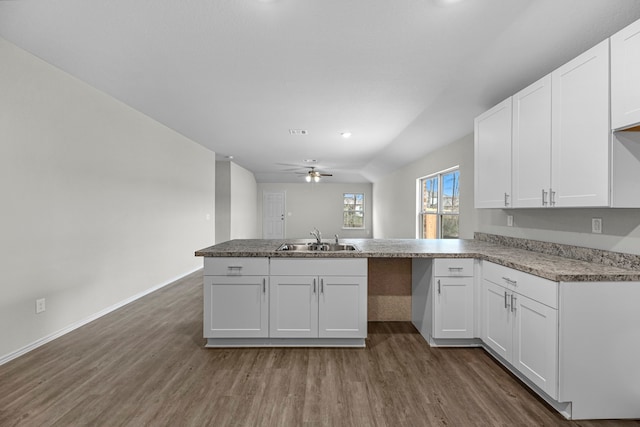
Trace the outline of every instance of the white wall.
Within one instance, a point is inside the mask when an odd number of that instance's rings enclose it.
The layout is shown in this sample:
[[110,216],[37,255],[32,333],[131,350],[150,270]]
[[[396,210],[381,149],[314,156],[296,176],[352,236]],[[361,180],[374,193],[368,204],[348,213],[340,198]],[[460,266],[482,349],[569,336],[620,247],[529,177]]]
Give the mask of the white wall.
[[473,135],[469,135],[442,148],[438,149],[426,156],[388,175],[373,185],[373,194],[375,201],[373,215],[375,238],[416,238],[417,211],[416,202],[417,198],[416,179],[459,165],[460,177],[460,216],[459,221],[461,238],[473,238],[473,233],[476,228],[476,216],[473,206]]
[[216,161],[216,244],[233,239],[258,238],[257,221],[257,184],[253,173],[230,161]]
[[[2,200],[0,219],[0,272],[0,362],[28,346],[132,297],[198,269],[203,260],[194,256],[194,251],[212,244],[214,240],[214,182],[215,154],[160,124],[5,41],[0,38],[0,193]],[[36,298],[46,298],[46,312],[35,315]]]
[[[420,177],[459,164],[461,185],[460,190],[460,234],[462,238],[473,238],[474,231],[606,250],[636,254],[640,254],[640,209],[613,209],[609,208],[593,209],[580,208],[570,209],[473,209],[473,135],[470,134],[387,176],[373,186],[374,197],[376,201],[374,208],[374,229],[376,238],[415,238],[416,208],[416,197],[415,180]],[[603,234],[591,234],[591,221],[592,217],[603,218]],[[514,227],[507,227],[507,215],[514,215]]]
[[[640,209],[618,209],[604,208],[600,209],[567,208],[563,209],[515,209],[511,210],[491,209],[482,209],[478,210],[479,231],[487,233],[579,246],[640,255]],[[603,218],[603,234],[591,234],[591,221],[592,217]],[[514,227],[507,227],[507,215],[514,215]]]
[[[315,227],[321,231],[324,239],[332,239],[335,234],[345,238],[371,238],[373,234],[372,211],[373,204],[372,185],[368,183],[362,184],[336,184],[327,182],[313,183],[258,183],[258,230],[260,237],[262,233],[262,196],[264,191],[286,191],[285,238],[313,238],[308,234]],[[343,193],[365,193],[365,229],[361,230],[351,229],[342,229],[343,219]]]
[[259,238],[257,227],[258,220],[257,211],[257,185],[254,174],[232,162],[230,162],[231,188],[231,215],[230,238],[234,239]]
[[231,162],[227,161],[216,161],[215,176],[215,242],[216,244],[230,240],[231,230]]

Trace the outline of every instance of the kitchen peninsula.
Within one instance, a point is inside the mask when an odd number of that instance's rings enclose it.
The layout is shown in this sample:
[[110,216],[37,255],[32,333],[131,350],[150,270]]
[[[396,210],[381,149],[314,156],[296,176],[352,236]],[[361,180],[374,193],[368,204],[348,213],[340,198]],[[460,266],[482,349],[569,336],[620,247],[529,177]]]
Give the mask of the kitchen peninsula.
[[204,285],[205,305],[204,333],[208,347],[245,346],[325,346],[364,347],[366,338],[367,264],[394,258],[411,259],[412,271],[411,321],[431,346],[481,346],[567,418],[640,418],[640,372],[636,366],[640,343],[640,256],[477,233],[473,240],[347,239],[339,243],[355,245],[357,250],[321,251],[296,251],[278,250],[283,244],[306,245],[310,240],[233,240],[197,251],[195,255],[204,257]]

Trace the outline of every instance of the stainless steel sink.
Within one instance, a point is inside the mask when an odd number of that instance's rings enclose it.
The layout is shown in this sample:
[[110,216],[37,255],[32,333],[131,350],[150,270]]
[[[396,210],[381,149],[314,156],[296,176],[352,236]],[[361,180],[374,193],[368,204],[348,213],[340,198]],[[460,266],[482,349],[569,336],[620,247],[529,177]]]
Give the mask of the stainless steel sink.
[[276,251],[299,252],[329,252],[352,251],[360,251],[355,245],[351,244],[322,243],[309,243],[305,244],[297,243],[285,243],[276,249]]

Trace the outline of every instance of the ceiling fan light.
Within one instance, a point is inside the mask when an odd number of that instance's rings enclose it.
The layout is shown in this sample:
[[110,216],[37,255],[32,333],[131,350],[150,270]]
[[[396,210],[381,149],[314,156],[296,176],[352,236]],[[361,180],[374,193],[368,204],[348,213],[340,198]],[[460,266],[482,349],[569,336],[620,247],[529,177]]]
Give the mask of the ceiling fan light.
[[309,175],[308,174],[305,178],[306,182],[311,182],[311,176]]
[[314,182],[316,182],[316,183],[320,181],[320,176],[316,176],[318,175],[314,176]]

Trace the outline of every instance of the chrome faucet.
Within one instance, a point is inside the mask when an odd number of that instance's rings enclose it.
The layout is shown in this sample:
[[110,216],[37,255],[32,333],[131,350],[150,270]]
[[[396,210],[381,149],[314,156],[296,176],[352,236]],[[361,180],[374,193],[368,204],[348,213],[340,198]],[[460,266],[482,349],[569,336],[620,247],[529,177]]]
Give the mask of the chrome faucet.
[[338,234],[335,234],[335,244],[338,245],[339,243],[339,238]]
[[321,232],[316,228],[314,228],[313,231],[310,232],[310,235],[314,236],[317,242],[317,244],[322,244],[322,239]]

